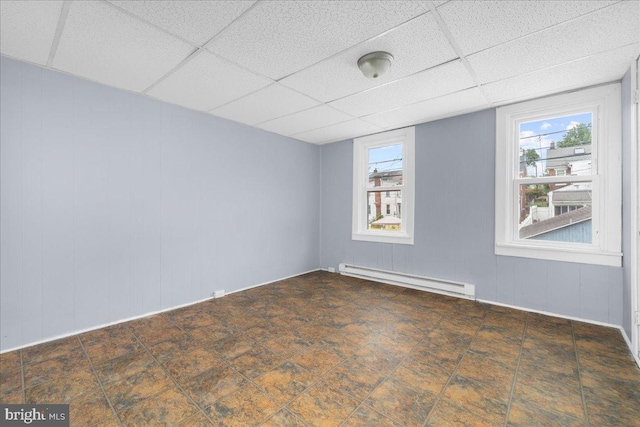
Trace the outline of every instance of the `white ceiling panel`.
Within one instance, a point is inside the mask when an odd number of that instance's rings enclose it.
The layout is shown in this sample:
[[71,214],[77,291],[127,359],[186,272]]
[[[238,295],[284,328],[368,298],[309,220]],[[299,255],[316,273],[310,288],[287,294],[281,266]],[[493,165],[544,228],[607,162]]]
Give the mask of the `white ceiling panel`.
[[393,110],[368,116],[363,119],[386,129],[429,121],[470,111],[473,111],[490,107],[480,90],[477,88],[472,88],[466,90],[410,105]]
[[22,60],[44,65],[47,61],[55,34],[63,4],[63,1],[52,1],[48,2],[38,1],[0,1],[0,53]]
[[[503,79],[556,65],[633,43],[637,43],[640,37],[639,29],[640,15],[640,2],[630,1],[621,3],[554,27],[475,54],[467,58],[482,84]],[[634,15],[637,20],[626,19]]]
[[253,74],[237,66],[220,59],[205,51],[201,52],[149,91],[149,95],[158,99],[190,108],[203,111],[208,111],[255,91],[272,83],[269,79]]
[[260,124],[257,127],[273,132],[288,136],[346,121],[354,119],[354,117],[324,105],[319,106]]
[[438,11],[462,51],[466,55],[512,40],[588,13],[614,3],[616,1],[597,1],[593,0],[581,1],[501,1],[451,1],[439,8]]
[[384,111],[432,98],[459,91],[475,85],[472,78],[461,61],[454,61],[389,84],[381,86],[329,103],[331,106],[355,116],[362,116]]
[[278,84],[272,84],[272,85],[232,102],[211,111],[211,114],[246,124],[253,125],[310,108],[319,104],[319,102],[299,93]]
[[[360,44],[345,52],[294,74],[280,81],[282,84],[304,92],[322,101],[327,102],[340,98],[407,76],[453,59],[458,57],[430,12],[380,36]],[[364,55],[374,51],[387,51],[395,57],[390,71],[378,80],[366,79],[357,67],[357,60]]]
[[224,57],[255,71],[275,79],[279,79],[379,34],[427,11],[428,3],[420,1],[337,1],[333,2],[313,1],[266,1],[260,3],[216,38],[208,48]]
[[304,141],[312,143],[319,144],[338,141],[354,137],[376,133],[382,131],[382,128],[360,119],[356,119],[314,130],[293,135],[292,137]]
[[608,52],[554,67],[538,71],[489,84],[483,87],[489,98],[495,104],[509,103],[595,84],[615,81],[620,79],[629,68],[634,56],[638,54],[638,45],[621,48]]
[[116,87],[134,91],[142,91],[174,67],[190,54],[193,48],[189,45],[126,14],[112,6],[99,2],[82,2],[74,1],[71,6],[53,64],[54,68],[61,70]]
[[255,1],[163,1],[112,1],[110,2],[152,23],[199,46],[203,45],[255,3]]

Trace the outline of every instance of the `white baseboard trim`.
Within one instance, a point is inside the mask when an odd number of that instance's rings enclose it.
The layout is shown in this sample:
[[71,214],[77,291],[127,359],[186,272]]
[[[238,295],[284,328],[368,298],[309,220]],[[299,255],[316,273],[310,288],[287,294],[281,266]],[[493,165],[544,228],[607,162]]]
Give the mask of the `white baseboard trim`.
[[[201,303],[216,298],[212,297],[208,297],[206,298],[186,303],[155,311],[153,311],[119,320],[79,330],[32,342],[19,346],[0,351],[0,354],[2,354],[45,343],[92,331],[98,329],[107,327],[154,315],[173,310]],[[315,269],[263,283],[248,287],[226,293],[226,295],[254,288],[301,275],[310,273],[322,269]]]
[[634,354],[633,348],[630,340],[626,334],[622,325],[613,324],[609,323],[592,320],[571,316],[564,315],[540,310],[533,309],[486,300],[479,299],[476,301],[499,306],[511,308],[523,311],[535,313],[582,322],[616,329],[620,330],[629,350],[639,367],[640,367],[640,360],[636,354]]

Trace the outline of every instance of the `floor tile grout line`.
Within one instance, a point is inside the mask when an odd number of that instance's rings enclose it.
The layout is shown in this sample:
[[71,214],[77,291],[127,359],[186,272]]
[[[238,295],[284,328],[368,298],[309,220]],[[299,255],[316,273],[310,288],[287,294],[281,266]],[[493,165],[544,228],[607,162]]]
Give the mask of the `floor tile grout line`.
[[26,396],[25,377],[24,366],[23,353],[23,349],[19,350],[20,358],[21,371],[21,375],[22,403],[26,405]]
[[[107,401],[112,412],[115,416],[119,426],[123,427],[123,425],[118,414],[115,409],[109,397],[106,392],[101,380],[93,363],[93,362],[89,356],[84,344],[78,335],[76,335],[78,342],[79,342],[85,356],[89,362],[91,368],[93,373],[104,396]],[[97,422],[101,422],[101,420]]]
[[528,312],[525,319],[525,323],[522,335],[521,342],[520,350],[515,370],[509,397],[509,401],[507,406],[507,410],[505,416],[505,421],[503,425],[506,427],[507,426],[514,395],[520,366],[523,352],[524,354],[524,347],[529,321],[530,315]]
[[[138,342],[147,353],[158,365],[162,370],[174,384],[183,394],[187,398],[191,404],[193,404],[208,421],[215,425],[213,421],[195,401],[190,395],[168,371],[150,351],[142,342],[137,335],[133,333],[134,336]],[[145,401],[149,400],[167,391],[166,389],[146,399],[131,406],[127,409],[134,407],[140,404]],[[182,419],[177,422],[183,421]]]
[[[395,372],[402,363],[408,358],[412,351],[427,340],[429,334],[439,326],[445,318],[448,311],[452,309],[448,309],[445,313],[443,313],[438,321],[425,335],[426,336],[417,342],[409,351],[395,367],[395,368],[390,371],[390,373],[383,377],[376,387],[375,387],[363,398],[361,403],[341,422],[341,426],[350,419],[365,403],[370,396],[387,380],[392,377]],[[372,407],[373,410],[387,418],[401,425],[405,425],[394,418],[384,414]]]
[[575,335],[574,322],[570,321],[572,337],[574,352],[576,357],[576,361],[578,370],[578,376],[580,388],[581,398],[582,398],[583,408],[585,419],[587,426],[591,426],[590,422],[586,400],[585,396],[583,383],[582,376],[582,370],[580,362],[580,358],[578,353],[576,336]]
[[475,333],[472,339],[469,343],[466,349],[460,358],[454,369],[450,375],[448,379],[446,384],[445,384],[424,421],[422,426],[426,426],[429,419],[433,413],[435,409],[442,399],[445,393],[453,378],[456,374],[461,364],[477,337],[479,333],[483,326],[489,311],[488,308],[483,315],[482,320]]

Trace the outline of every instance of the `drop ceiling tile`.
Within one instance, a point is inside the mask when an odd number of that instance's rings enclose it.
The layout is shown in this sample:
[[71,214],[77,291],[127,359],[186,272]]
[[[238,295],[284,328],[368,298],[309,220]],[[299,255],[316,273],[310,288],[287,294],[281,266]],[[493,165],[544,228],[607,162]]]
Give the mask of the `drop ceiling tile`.
[[319,102],[299,93],[278,84],[273,84],[265,88],[232,102],[215,109],[210,112],[211,114],[246,124],[253,125],[310,108],[319,104]]
[[354,116],[360,117],[371,114],[384,111],[451,93],[465,89],[475,85],[473,80],[463,64],[459,61],[454,61],[382,86],[329,103],[329,105]]
[[[284,85],[291,87],[326,102],[350,95],[382,84],[390,82],[456,58],[456,54],[430,12],[391,30],[385,34],[360,44],[345,52],[296,73],[280,81]],[[357,67],[357,62],[360,57],[374,51],[387,51],[395,57],[389,72],[379,79],[373,80],[365,78]]]
[[320,106],[269,121],[258,125],[257,127],[286,136],[289,136],[350,120],[354,117],[324,105]]
[[615,3],[615,1],[597,1],[593,0],[579,1],[451,1],[439,8],[438,11],[462,51],[466,55],[512,40],[588,13]]
[[383,131],[380,127],[360,119],[356,119],[326,127],[293,135],[292,137],[304,141],[316,144],[323,144],[371,134]]
[[203,50],[172,74],[152,88],[147,94],[164,101],[203,111],[208,111],[236,99],[255,91],[272,83],[269,79],[255,75],[237,66],[220,59]]
[[637,42],[640,36],[640,1],[623,2],[580,18],[478,53],[467,58],[482,84],[549,67]]
[[466,90],[421,102],[396,109],[368,116],[363,119],[386,129],[407,125],[421,123],[490,107],[479,88],[472,88]]
[[179,40],[130,16],[110,5],[101,2],[73,1],[71,6],[53,63],[54,68],[109,85],[133,91],[141,92],[174,67],[190,54],[193,49],[190,45]]
[[215,35],[222,30],[255,3],[254,1],[183,1],[110,1],[114,4],[143,19],[154,24],[199,46],[207,42]]
[[640,45],[635,44],[604,53],[546,69],[500,81],[483,86],[485,92],[491,101],[496,104],[504,104],[597,84],[620,80],[633,62]]
[[220,55],[257,72],[275,79],[279,79],[324,59],[345,49],[379,34],[428,11],[428,3],[420,1],[337,1],[333,2],[313,1],[265,1],[257,4],[254,8],[224,31],[206,47]]
[[62,1],[52,1],[48,2],[36,1],[0,1],[0,53],[18,59],[44,65],[46,64],[55,34],[63,3]]

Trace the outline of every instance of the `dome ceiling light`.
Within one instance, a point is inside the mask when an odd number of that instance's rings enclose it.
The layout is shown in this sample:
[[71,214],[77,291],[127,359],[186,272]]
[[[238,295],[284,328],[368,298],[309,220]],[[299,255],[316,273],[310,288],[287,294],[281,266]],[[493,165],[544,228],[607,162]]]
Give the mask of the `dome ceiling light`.
[[377,79],[387,72],[391,66],[393,60],[393,56],[386,52],[372,52],[361,57],[358,61],[358,67],[367,78],[372,79]]

